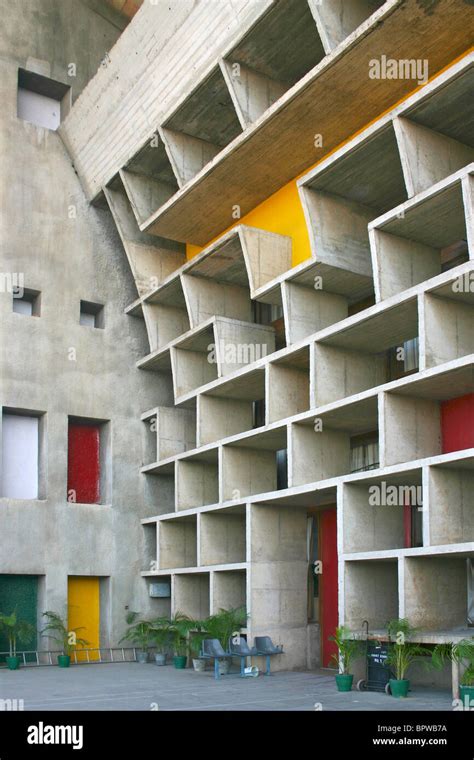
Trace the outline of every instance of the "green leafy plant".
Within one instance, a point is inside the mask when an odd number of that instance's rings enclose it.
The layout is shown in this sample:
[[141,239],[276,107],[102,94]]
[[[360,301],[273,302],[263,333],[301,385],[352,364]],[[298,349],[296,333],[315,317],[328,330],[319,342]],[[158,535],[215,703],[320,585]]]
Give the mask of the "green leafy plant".
[[447,662],[455,662],[465,666],[460,679],[460,685],[465,686],[474,686],[474,636],[470,638],[466,638],[454,643],[438,644],[435,648],[433,654],[433,664],[437,669],[441,669]]
[[432,665],[432,652],[428,648],[410,640],[416,633],[416,629],[412,627],[407,619],[394,619],[389,622],[387,627],[389,639],[387,659],[387,663],[391,668],[395,674],[395,680],[404,680],[408,670],[416,661],[420,661],[426,666]]
[[338,626],[335,631],[334,635],[329,636],[329,640],[333,641],[336,645],[338,649],[338,654],[332,654],[331,659],[335,664],[341,675],[350,675],[351,669],[352,661],[361,655],[363,650],[364,644],[360,639],[355,639],[350,629],[345,626]]
[[201,638],[214,638],[219,640],[224,650],[228,652],[229,643],[233,635],[238,635],[242,627],[246,625],[248,617],[245,607],[240,607],[227,610],[222,609],[217,613],[202,621],[201,625],[205,635]]
[[83,626],[70,629],[60,615],[52,611],[45,611],[42,616],[47,618],[47,623],[41,632],[41,636],[45,636],[51,638],[59,643],[62,651],[64,655],[70,656],[73,651],[78,647],[86,647],[91,643],[87,640],[77,636],[77,632],[84,629]]
[[154,618],[151,622],[150,639],[155,646],[158,653],[165,654],[171,643],[173,635],[171,628],[171,621],[166,617]]
[[169,619],[171,638],[175,656],[189,656],[190,650],[190,631],[200,627],[200,623],[181,612],[177,611],[173,617]]
[[141,613],[134,611],[128,611],[126,618],[126,622],[129,628],[119,642],[129,641],[143,651],[147,651],[155,638],[157,632],[153,626],[153,622],[139,617]]
[[17,649],[17,642],[27,643],[32,636],[36,633],[35,627],[31,624],[25,621],[19,620],[17,617],[16,610],[9,615],[7,615],[0,613],[0,630],[5,632],[9,642],[9,657],[16,657]]

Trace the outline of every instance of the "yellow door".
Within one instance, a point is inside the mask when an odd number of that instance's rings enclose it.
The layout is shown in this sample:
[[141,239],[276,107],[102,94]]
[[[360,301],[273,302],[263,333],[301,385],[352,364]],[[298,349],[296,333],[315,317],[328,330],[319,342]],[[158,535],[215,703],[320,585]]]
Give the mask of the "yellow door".
[[[100,614],[99,589],[99,578],[95,577],[69,576],[68,581],[68,624],[69,630],[77,629],[77,637],[85,639],[89,642],[87,648],[99,648]],[[98,652],[88,652],[91,660],[99,659]],[[86,654],[78,655],[77,660],[87,660]]]

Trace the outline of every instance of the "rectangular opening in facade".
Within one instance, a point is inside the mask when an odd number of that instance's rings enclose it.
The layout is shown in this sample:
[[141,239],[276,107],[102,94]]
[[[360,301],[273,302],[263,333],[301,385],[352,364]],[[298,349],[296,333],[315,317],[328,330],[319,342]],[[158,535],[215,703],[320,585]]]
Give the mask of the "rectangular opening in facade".
[[55,131],[68,113],[71,105],[71,90],[69,86],[36,73],[20,68],[18,72],[18,87],[17,114],[19,118],[41,127]]
[[35,316],[39,317],[41,312],[41,293],[38,291],[24,288],[19,292],[13,294],[12,307],[13,312],[29,316]]
[[397,560],[374,560],[346,561],[344,567],[345,601],[344,624],[354,631],[363,633],[364,621],[368,621],[369,633],[386,630],[387,621],[399,618],[399,601],[398,564]]
[[176,465],[176,510],[182,510],[202,506],[216,504],[219,500],[218,475],[218,452],[216,448],[184,459],[177,460]]
[[200,517],[200,552],[202,565],[216,565],[246,562],[246,524],[245,505],[216,512],[211,511],[202,513]]
[[410,557],[405,559],[405,615],[418,630],[447,632],[465,631],[468,635],[468,562],[473,557],[472,553],[454,557],[441,555],[429,557]]
[[195,567],[197,564],[197,519],[196,515],[192,515],[183,517],[160,521],[158,530],[159,540],[159,570],[175,568]]
[[240,608],[242,607],[247,608],[246,577],[246,570],[216,571],[213,574],[213,595],[212,602],[213,614],[223,609],[227,610]]
[[309,417],[290,426],[291,464],[290,485],[296,486],[350,473],[356,468],[361,470],[374,468],[379,463],[378,440],[378,412],[377,397],[370,398],[342,405],[338,408]]
[[110,448],[110,425],[105,421],[99,421],[86,418],[69,417],[68,424],[68,459],[67,500],[71,503],[96,504],[104,504],[110,501],[110,464],[109,460]]
[[246,496],[275,490],[286,487],[287,479],[287,457],[285,452],[287,448],[287,436],[286,426],[245,438],[231,445],[222,446],[221,500],[241,499]]
[[104,329],[104,305],[82,300],[80,301],[80,317],[79,321],[81,325],[90,327]]
[[467,261],[469,257],[464,205],[461,181],[456,180],[437,190],[421,201],[406,204],[404,208],[400,207],[386,218],[376,219],[369,225],[371,244],[373,253],[376,285],[379,300],[390,297],[439,274],[444,271]]
[[274,362],[270,362],[267,366],[268,423],[270,423],[307,411],[310,407],[310,370],[309,349],[305,348]]
[[286,3],[278,3],[265,13],[227,56],[224,62],[225,70],[244,126],[256,120],[297,81],[315,66],[326,54],[308,3],[297,0],[286,0]]
[[209,616],[210,612],[210,580],[209,573],[179,573],[174,576],[174,609],[180,611],[194,619],[203,619]]
[[345,553],[366,552],[418,547],[423,545],[422,525],[423,505],[423,494],[421,469],[405,473],[376,478],[359,483],[348,483],[344,486],[343,509],[343,548]]
[[45,498],[45,480],[46,442],[45,417],[43,413],[4,408],[2,415],[2,453],[1,494],[2,498],[21,499],[38,499]]
[[457,467],[454,461],[447,466],[434,466],[429,468],[429,478],[430,540],[432,545],[440,545],[470,542],[474,541],[474,464],[471,459],[463,463],[463,468]]
[[314,384],[316,404],[321,406],[410,374],[416,369],[419,362],[418,351],[418,307],[416,299],[410,299],[382,313],[373,315],[315,344]]

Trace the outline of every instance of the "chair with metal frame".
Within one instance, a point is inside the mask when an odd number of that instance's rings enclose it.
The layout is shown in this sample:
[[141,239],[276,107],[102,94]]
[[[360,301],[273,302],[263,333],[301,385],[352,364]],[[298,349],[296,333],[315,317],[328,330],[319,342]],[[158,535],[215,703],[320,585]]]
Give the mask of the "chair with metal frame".
[[265,675],[271,675],[270,668],[270,660],[271,656],[278,655],[283,653],[283,646],[275,646],[269,636],[261,636],[259,637],[255,637],[254,642],[256,653],[258,655],[266,657],[266,670]]

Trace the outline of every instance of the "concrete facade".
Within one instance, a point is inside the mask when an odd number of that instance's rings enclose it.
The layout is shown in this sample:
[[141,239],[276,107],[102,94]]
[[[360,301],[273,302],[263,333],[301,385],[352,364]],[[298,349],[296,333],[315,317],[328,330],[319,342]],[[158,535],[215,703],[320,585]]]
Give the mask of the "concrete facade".
[[[105,18],[86,4],[35,0],[21,3],[2,3],[1,60],[2,115],[0,120],[2,176],[1,190],[2,290],[0,294],[0,404],[4,413],[14,409],[40,416],[40,491],[38,500],[0,498],[0,574],[38,575],[38,625],[43,628],[42,611],[52,609],[66,615],[68,576],[99,577],[104,603],[101,631],[104,646],[123,634],[126,608],[132,601],[146,609],[149,600],[138,577],[145,540],[138,519],[152,513],[153,498],[138,470],[146,460],[146,441],[139,415],[156,400],[165,405],[172,402],[172,384],[164,382],[157,391],[149,374],[128,370],[147,348],[145,326],[122,313],[136,293],[113,221],[106,211],[89,206],[59,134],[17,118],[18,67],[40,69],[44,75],[71,85],[74,101],[122,30],[104,9]],[[108,430],[103,471],[108,481],[101,505],[70,503],[67,499],[67,450],[68,418],[72,416],[105,422]],[[41,308],[38,317],[13,312],[14,300],[7,275],[23,275],[25,288],[40,292]],[[83,326],[79,322],[80,300],[104,305],[104,330]],[[76,63],[77,77],[68,77],[68,63]]]
[[[311,520],[329,512],[337,516],[337,600],[339,621],[360,632],[364,619],[378,636],[389,618],[406,616],[419,627],[422,642],[450,641],[470,634],[468,570],[474,556],[472,484],[474,445],[443,449],[445,404],[474,393],[474,276],[472,94],[474,60],[463,35],[471,4],[441,0],[430,13],[421,3],[395,1],[342,3],[184,0],[162,4],[144,3],[61,125],[58,136],[25,124],[23,140],[15,118],[17,60],[5,63],[3,127],[9,135],[8,164],[13,184],[37,189],[22,195],[22,220],[34,220],[41,207],[49,242],[34,269],[22,259],[38,231],[28,223],[12,236],[13,266],[25,268],[28,287],[44,292],[44,315],[34,337],[48,358],[43,371],[36,354],[12,361],[19,342],[25,347],[33,334],[11,310],[11,295],[3,294],[3,405],[47,415],[47,502],[24,505],[35,543],[51,560],[51,570],[25,545],[14,561],[4,556],[4,571],[45,575],[47,592],[61,605],[66,574],[110,577],[110,636],[116,641],[125,605],[157,613],[170,610],[203,617],[223,607],[247,605],[249,636],[268,635],[286,648],[275,669],[312,668],[326,657],[328,592],[314,594],[309,534]],[[64,434],[67,415],[110,421],[112,503],[91,507],[63,504],[65,462]],[[291,180],[297,193],[311,256],[295,263],[293,234],[258,224],[260,203]],[[376,40],[381,50],[429,60],[431,80],[421,87],[404,77],[371,79],[367,70]],[[87,331],[73,322],[81,299],[105,305],[105,330]],[[14,546],[25,529],[17,504],[5,503],[4,520]],[[307,29],[301,45],[282,65],[286,24]],[[38,522],[30,513],[47,505],[55,492],[55,524],[62,526],[60,543],[48,533],[51,510]],[[148,599],[149,583],[160,578],[170,582],[171,600]],[[314,156],[314,113],[309,98],[322,114],[323,152]],[[76,363],[60,356],[68,314]],[[59,175],[66,193],[36,200]],[[70,238],[66,205],[79,208]],[[11,216],[20,214],[18,199],[10,194]],[[82,536],[72,560],[63,557]],[[64,248],[70,261],[65,289]],[[47,288],[56,295],[47,311]],[[342,102],[331,103],[339,84]],[[272,33],[279,42],[270,56]],[[254,210],[253,223],[240,215]],[[236,82],[231,63],[241,66]],[[58,292],[63,320],[57,321]],[[358,117],[343,119],[349,107]]]

